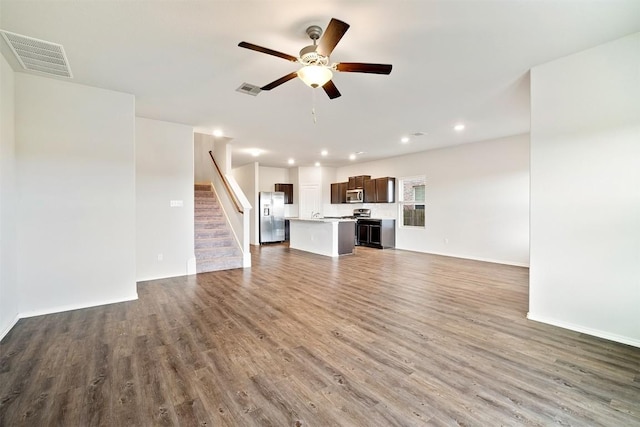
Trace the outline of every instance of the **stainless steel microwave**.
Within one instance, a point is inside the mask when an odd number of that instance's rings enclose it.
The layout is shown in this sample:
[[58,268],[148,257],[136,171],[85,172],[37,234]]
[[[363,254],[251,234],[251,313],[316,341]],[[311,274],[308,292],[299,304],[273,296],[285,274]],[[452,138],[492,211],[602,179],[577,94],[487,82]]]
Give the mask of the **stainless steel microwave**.
[[363,189],[355,189],[351,190],[347,190],[346,193],[346,201],[349,203],[362,203],[363,201]]

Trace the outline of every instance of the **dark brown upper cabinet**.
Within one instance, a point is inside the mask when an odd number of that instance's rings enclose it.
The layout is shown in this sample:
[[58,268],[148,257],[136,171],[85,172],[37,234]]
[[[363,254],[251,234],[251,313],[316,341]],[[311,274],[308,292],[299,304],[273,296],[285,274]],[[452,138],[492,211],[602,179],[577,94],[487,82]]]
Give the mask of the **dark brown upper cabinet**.
[[381,178],[371,179],[364,181],[364,203],[391,203],[395,202],[395,178],[391,177],[383,177]]
[[275,191],[278,192],[284,192],[284,196],[285,204],[293,204],[293,184],[280,183],[276,183],[275,186]]
[[346,191],[348,187],[348,182],[342,182],[338,183],[331,183],[331,204],[335,204],[346,203]]
[[372,177],[368,175],[359,175],[361,176],[357,176],[349,177],[348,182],[348,188],[349,190],[356,189],[363,189],[364,187],[364,183],[365,181],[370,179]]
[[384,177],[380,178],[376,178],[376,203],[391,203],[395,202],[395,178],[389,177]]
[[377,199],[376,198],[376,180],[374,179],[369,179],[364,181],[364,202],[367,203],[375,203]]

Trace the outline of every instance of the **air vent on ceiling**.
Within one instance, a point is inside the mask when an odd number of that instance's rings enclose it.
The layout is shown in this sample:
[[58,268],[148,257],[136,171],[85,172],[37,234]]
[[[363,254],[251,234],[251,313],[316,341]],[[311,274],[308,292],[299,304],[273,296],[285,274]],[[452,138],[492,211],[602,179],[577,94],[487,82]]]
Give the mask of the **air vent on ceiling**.
[[68,62],[63,46],[58,44],[53,43],[6,31],[0,30],[3,37],[10,47],[21,65],[26,70],[33,71],[50,75],[69,78],[73,77]]
[[236,91],[254,96],[256,96],[261,92],[261,88],[257,86],[251,84],[245,83],[243,83]]

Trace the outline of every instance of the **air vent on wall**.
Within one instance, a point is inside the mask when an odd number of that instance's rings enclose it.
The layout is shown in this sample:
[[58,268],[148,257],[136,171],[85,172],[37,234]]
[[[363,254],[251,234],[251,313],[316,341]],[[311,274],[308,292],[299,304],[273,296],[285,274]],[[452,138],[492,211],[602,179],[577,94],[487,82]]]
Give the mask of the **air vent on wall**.
[[251,84],[245,83],[243,83],[236,91],[254,96],[256,96],[261,92],[261,88],[257,86]]
[[24,69],[50,75],[69,78],[73,77],[68,62],[63,46],[58,44],[53,43],[6,31],[0,30],[3,37],[10,47],[19,62]]

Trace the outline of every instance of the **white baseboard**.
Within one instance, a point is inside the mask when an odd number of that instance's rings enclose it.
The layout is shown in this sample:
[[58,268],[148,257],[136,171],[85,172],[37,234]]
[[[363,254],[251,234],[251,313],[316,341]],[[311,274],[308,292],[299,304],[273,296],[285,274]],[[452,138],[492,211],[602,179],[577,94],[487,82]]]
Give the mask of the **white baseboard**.
[[534,315],[529,312],[526,317],[530,320],[539,322],[585,334],[624,344],[640,348],[640,340],[603,331],[554,319],[546,318],[543,316]]
[[191,273],[188,271],[182,271],[178,273],[175,272],[170,274],[155,275],[145,276],[136,277],[136,283],[146,282],[158,280],[175,278],[180,277],[185,277],[191,275],[196,274],[196,272]]
[[87,308],[130,301],[139,299],[136,291],[134,294],[123,298],[91,302],[79,304],[75,304],[53,307],[49,307],[44,309],[32,310],[20,313],[18,318],[25,318],[38,316],[56,313]]
[[448,253],[419,251],[408,249],[398,248],[394,248],[397,250],[402,250],[412,252],[422,253],[443,256],[455,258],[472,260],[477,261],[499,264],[506,265],[529,268],[529,263],[524,263],[512,261],[499,260],[495,259],[488,258],[474,257]]
[[138,295],[136,291],[134,294],[127,297],[111,300],[98,301],[89,303],[65,305],[65,306],[50,307],[43,309],[26,311],[18,313],[12,322],[0,335],[0,341],[4,338],[20,319],[68,311],[87,308],[104,305],[119,303],[138,299]]
[[16,314],[15,318],[12,321],[0,334],[0,340],[1,342],[4,338],[15,325],[20,319],[21,318],[19,314]]

